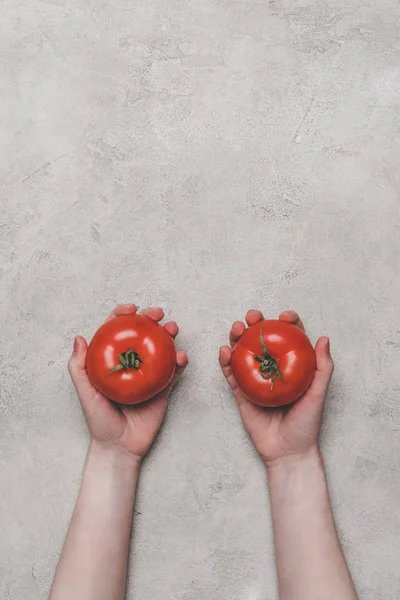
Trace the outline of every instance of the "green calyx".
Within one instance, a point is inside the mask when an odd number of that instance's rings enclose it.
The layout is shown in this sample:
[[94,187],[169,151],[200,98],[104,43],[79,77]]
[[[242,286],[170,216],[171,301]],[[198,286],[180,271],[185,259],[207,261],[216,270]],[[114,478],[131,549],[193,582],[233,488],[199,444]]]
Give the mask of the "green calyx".
[[260,340],[264,356],[261,357],[254,353],[254,358],[260,363],[260,367],[261,376],[266,380],[271,379],[271,390],[274,388],[275,381],[278,376],[283,382],[283,377],[279,369],[278,365],[278,361],[271,356],[266,346],[263,336],[262,327],[260,330]]
[[116,365],[113,369],[107,373],[107,376],[114,372],[118,371],[122,369],[128,370],[129,369],[139,369],[141,364],[143,361],[140,357],[136,351],[132,350],[127,350],[129,351],[119,354],[119,359],[120,363]]

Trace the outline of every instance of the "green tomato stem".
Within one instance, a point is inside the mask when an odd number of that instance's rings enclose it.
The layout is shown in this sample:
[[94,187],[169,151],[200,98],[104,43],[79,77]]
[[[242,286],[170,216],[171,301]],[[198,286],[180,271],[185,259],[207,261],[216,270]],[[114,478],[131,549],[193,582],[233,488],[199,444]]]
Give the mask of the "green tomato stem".
[[275,381],[278,376],[282,381],[284,380],[278,366],[278,360],[273,358],[270,354],[266,346],[263,336],[263,332],[261,327],[260,332],[260,341],[263,352],[263,356],[260,356],[254,353],[254,357],[260,364],[260,370],[262,378],[266,380],[271,379],[271,390],[274,388]]
[[132,368],[138,370],[140,366],[143,361],[135,350],[129,350],[125,352],[120,354],[119,355],[119,359],[120,363],[113,367],[107,374],[107,376],[116,371],[123,369],[127,370]]

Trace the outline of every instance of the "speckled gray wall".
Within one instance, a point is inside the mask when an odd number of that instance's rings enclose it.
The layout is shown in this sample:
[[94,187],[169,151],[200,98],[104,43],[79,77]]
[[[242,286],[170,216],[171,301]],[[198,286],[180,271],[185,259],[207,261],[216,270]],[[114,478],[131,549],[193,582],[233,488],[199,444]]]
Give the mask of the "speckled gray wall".
[[2,0],[0,27],[0,145],[1,348],[0,596],[6,600],[45,599],[77,494],[87,441],[86,427],[65,368],[75,332],[89,337],[116,302],[135,301],[142,306],[161,305],[181,325],[180,347],[190,353],[191,365],[172,400],[166,423],[145,465],[140,484],[131,557],[128,598],[146,600],[273,600],[277,595],[267,491],[263,470],[245,434],[217,363],[217,347],[226,340],[229,325],[250,307],[261,307],[269,317],[290,306],[302,314],[311,338],[330,333],[337,368],[325,414],[323,445],[334,508],[341,539],[361,597],[365,600],[397,600],[400,596],[400,407],[400,268],[400,6],[397,0],[169,0]]

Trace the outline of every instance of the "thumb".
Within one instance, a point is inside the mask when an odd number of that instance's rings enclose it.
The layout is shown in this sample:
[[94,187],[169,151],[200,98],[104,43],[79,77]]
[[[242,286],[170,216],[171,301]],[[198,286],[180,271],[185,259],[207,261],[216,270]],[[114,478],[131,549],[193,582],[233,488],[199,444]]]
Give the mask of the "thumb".
[[328,387],[334,371],[334,365],[330,351],[330,341],[328,337],[321,337],[317,342],[315,349],[316,357],[316,368],[314,377],[310,387],[307,392],[307,396],[310,395],[314,401],[319,404],[323,404]]
[[105,422],[109,424],[116,418],[121,418],[119,412],[106,397],[101,394],[90,382],[86,369],[86,358],[88,346],[86,341],[83,337],[79,336],[74,339],[74,347],[73,352],[68,363],[68,369],[73,383],[76,389],[78,397],[90,431],[92,435],[96,435],[95,430],[98,425]]
[[177,354],[177,362],[175,370],[173,377],[171,381],[165,389],[160,392],[157,396],[158,397],[168,398],[173,389],[181,377],[187,366],[188,360],[187,356],[185,352],[179,351]]
[[68,363],[68,369],[73,383],[76,389],[78,396],[82,402],[87,396],[95,391],[87,375],[85,363],[86,363],[87,343],[83,337],[79,336],[74,339],[74,346],[72,354]]

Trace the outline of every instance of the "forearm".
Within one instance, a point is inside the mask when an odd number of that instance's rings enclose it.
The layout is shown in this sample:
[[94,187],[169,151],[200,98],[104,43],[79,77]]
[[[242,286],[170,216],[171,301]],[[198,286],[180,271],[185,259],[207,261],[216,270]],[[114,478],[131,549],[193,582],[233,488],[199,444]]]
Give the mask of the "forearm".
[[125,593],[127,559],[133,507],[139,467],[128,455],[116,450],[91,444],[87,457],[78,498],[57,569],[49,600],[71,600],[71,598],[83,598],[87,600],[123,600]]
[[283,459],[268,468],[268,479],[270,494],[280,595],[281,600],[358,600],[339,542],[330,506],[325,474],[322,459],[318,452],[314,452],[304,459],[292,458]]

